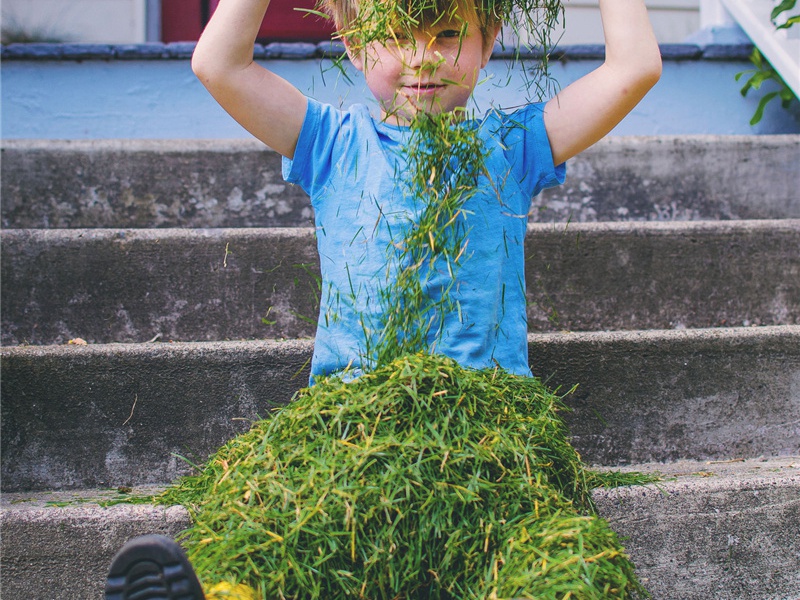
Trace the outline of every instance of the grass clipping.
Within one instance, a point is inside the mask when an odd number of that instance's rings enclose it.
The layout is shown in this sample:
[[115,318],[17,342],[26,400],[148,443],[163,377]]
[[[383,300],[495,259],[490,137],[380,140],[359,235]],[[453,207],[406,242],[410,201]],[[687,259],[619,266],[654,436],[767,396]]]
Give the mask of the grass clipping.
[[645,594],[614,532],[593,510],[589,490],[607,482],[586,469],[571,445],[561,416],[562,398],[534,378],[511,375],[501,369],[473,370],[429,351],[445,313],[458,308],[426,296],[420,284],[432,269],[452,269],[455,279],[468,233],[461,207],[484,169],[472,123],[451,115],[422,115],[413,126],[408,148],[411,189],[427,208],[390,259],[402,264],[398,277],[385,291],[386,311],[364,375],[347,383],[333,376],[299,392],[292,402],[219,450],[199,474],[180,480],[160,501],[190,506],[194,523],[184,538],[191,561],[207,587],[223,581],[249,584],[265,599],[317,599],[362,598],[374,600],[428,599],[575,598],[627,598]]
[[[594,512],[589,490],[609,480],[586,469],[570,443],[561,417],[562,399],[536,379],[511,375],[500,369],[466,370],[448,358],[433,354],[446,314],[461,310],[444,288],[435,300],[425,293],[431,272],[448,272],[455,285],[459,264],[467,257],[468,217],[462,208],[486,172],[475,123],[465,111],[436,115],[420,114],[411,125],[402,179],[415,200],[425,208],[400,241],[387,248],[387,262],[397,275],[381,294],[381,320],[363,323],[368,344],[363,361],[366,373],[349,384],[334,376],[300,392],[291,403],[220,449],[198,474],[182,479],[159,500],[189,506],[194,523],[184,537],[191,561],[207,587],[221,582],[246,583],[268,599],[317,599],[362,598],[374,600],[428,599],[573,598],[625,598],[645,594],[614,532]],[[523,14],[555,17],[561,2],[531,3]],[[506,17],[517,4],[488,2],[483,9]],[[375,14],[375,27],[357,22],[361,34],[385,35]],[[390,22],[404,15],[413,26],[416,13],[394,10]]]
[[608,523],[593,514],[589,491],[599,483],[568,442],[563,422],[558,415],[562,400],[536,379],[510,375],[500,370],[466,370],[448,358],[421,353],[406,355],[347,384],[333,377],[301,392],[292,403],[219,450],[200,474],[185,478],[161,500],[190,505],[194,522],[185,539],[191,560],[206,585],[225,580],[250,584],[265,598],[359,598],[382,599],[421,598],[626,598],[639,590],[632,568]]

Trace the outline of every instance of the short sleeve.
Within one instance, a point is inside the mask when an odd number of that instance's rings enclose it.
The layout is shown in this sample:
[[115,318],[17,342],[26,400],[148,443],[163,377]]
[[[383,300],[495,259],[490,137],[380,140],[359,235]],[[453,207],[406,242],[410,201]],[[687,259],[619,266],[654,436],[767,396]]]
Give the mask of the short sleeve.
[[331,173],[334,152],[342,122],[341,112],[331,107],[309,98],[305,117],[297,143],[293,159],[283,158],[282,175],[287,182],[299,185],[313,198],[326,185]]
[[498,131],[494,134],[501,139],[501,145],[512,170],[513,175],[526,195],[531,199],[544,189],[563,184],[566,174],[566,164],[553,165],[552,150],[544,123],[544,111],[545,103],[534,103],[512,113],[498,115]]

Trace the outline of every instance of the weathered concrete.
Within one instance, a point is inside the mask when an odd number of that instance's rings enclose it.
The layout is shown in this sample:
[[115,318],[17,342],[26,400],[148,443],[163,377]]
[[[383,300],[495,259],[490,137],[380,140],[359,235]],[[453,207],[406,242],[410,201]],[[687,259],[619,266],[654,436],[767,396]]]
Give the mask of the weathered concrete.
[[531,330],[620,330],[795,324],[800,316],[800,220],[770,221],[679,222],[651,223],[606,223],[530,226],[526,249],[526,276],[528,292],[528,317]]
[[93,600],[102,598],[106,574],[114,553],[130,538],[144,533],[157,533],[174,537],[190,525],[189,513],[182,507],[159,507],[147,504],[139,505],[126,504],[104,507],[92,502],[112,499],[119,494],[91,490],[76,494],[41,494],[36,497],[28,495],[3,495],[0,522],[3,532],[1,565],[3,598],[7,600]]
[[[306,381],[312,341],[16,347],[2,348],[2,483],[4,491],[82,488],[169,482],[189,467],[173,454],[200,461],[258,416],[287,401]],[[575,409],[566,415],[578,449],[588,462],[609,465],[654,461],[800,454],[800,326],[622,333],[546,334],[530,336],[530,362],[535,373],[564,391],[581,384],[567,402]]]
[[283,342],[110,345],[12,348],[2,349],[2,475],[4,490],[61,489],[166,483],[191,469],[184,459],[200,462],[227,440],[248,429],[251,420],[268,416],[273,407],[288,402],[296,390],[307,384],[312,342],[287,341]]
[[637,220],[661,221],[800,218],[800,195],[796,184],[800,175],[800,135],[779,136],[684,136],[608,137],[568,163],[568,176],[564,185],[545,191],[534,200],[532,218],[541,221],[614,221]]
[[565,391],[579,385],[567,401],[572,410],[566,417],[575,445],[589,463],[606,465],[683,460],[800,454],[800,326],[635,332],[606,332],[530,335],[529,362],[535,374]]
[[[53,344],[79,337],[91,343],[144,342],[160,335],[161,341],[202,341],[313,336],[318,308],[318,263],[313,230],[293,228],[221,230],[6,230],[2,240],[2,343]],[[528,315],[531,331],[664,329],[721,326],[796,324],[800,318],[800,219],[780,221],[639,223],[600,223],[560,225],[530,224],[527,248]]]
[[159,334],[161,341],[206,341],[254,338],[308,337],[314,335],[318,306],[318,258],[312,229],[284,229],[194,230],[11,230],[4,232],[2,262],[2,318],[4,343],[61,343],[77,336],[94,343],[148,341]]
[[314,219],[307,195],[299,188],[285,183],[281,175],[280,156],[254,140],[225,141],[139,140],[94,140],[72,141],[42,140],[6,141],[2,145],[2,223],[4,228],[159,227],[193,227],[310,226]]
[[[307,197],[300,189],[282,182],[279,156],[254,140],[3,140],[2,145],[2,224],[4,228],[264,227],[310,225],[313,217]],[[608,138],[570,161],[566,185],[547,191],[535,200],[531,218],[537,221],[594,221],[800,218],[800,199],[796,187],[800,142],[799,135],[773,136],[665,136]]]
[[723,464],[681,462],[669,465],[636,465],[637,470],[656,470],[676,478],[653,486],[597,490],[594,495],[600,511],[622,537],[640,576],[654,600],[795,600],[800,597],[800,553],[797,548],[800,537],[800,457],[782,459],[763,459]]
[[[594,495],[600,512],[620,534],[654,600],[765,600],[800,598],[800,556],[797,552],[797,539],[800,534],[800,457],[763,459],[723,464],[700,462],[636,465],[636,470],[661,472],[677,478],[653,486],[597,490]],[[187,513],[180,507],[163,508],[146,505],[118,505],[106,508],[91,503],[97,495],[106,500],[118,497],[115,492],[80,491],[73,494],[3,494],[0,519],[4,533],[2,559],[3,597],[9,600],[66,600],[100,598],[106,569],[115,550],[131,535],[156,532],[173,535],[190,524]],[[52,506],[53,502],[72,500],[71,504]]]

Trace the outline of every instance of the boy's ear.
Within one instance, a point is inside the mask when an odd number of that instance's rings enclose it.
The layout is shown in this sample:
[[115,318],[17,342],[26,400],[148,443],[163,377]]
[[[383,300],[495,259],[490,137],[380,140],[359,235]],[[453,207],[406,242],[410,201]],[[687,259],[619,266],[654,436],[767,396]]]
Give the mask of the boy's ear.
[[502,28],[502,24],[497,24],[488,30],[484,39],[482,61],[481,68],[486,67],[491,56],[498,36]]
[[352,65],[358,70],[363,72],[364,68],[364,49],[359,45],[354,48],[350,40],[346,38],[341,41],[343,41],[348,57]]

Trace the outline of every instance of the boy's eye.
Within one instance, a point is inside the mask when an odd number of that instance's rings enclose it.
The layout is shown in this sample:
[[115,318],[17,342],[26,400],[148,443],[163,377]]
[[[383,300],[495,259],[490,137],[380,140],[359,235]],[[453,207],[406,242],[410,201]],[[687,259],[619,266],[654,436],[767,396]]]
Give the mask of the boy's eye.
[[459,38],[461,35],[461,31],[453,29],[449,29],[441,31],[437,35],[437,37],[447,39]]
[[391,45],[404,46],[409,45],[410,42],[408,37],[402,36],[393,36],[386,40],[386,44]]

